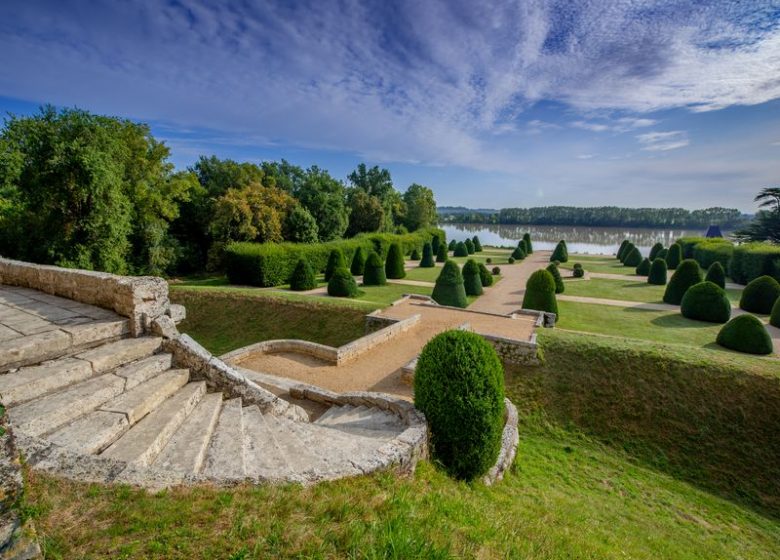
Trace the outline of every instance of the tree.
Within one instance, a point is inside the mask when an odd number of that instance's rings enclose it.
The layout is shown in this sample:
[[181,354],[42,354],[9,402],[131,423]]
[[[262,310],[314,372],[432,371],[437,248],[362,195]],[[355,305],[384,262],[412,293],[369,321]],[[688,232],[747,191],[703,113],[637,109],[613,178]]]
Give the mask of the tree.
[[406,213],[404,223],[409,231],[414,231],[418,229],[430,227],[435,224],[437,220],[436,205],[432,189],[413,183],[403,195],[403,200],[406,206]]
[[680,263],[682,259],[682,249],[681,245],[677,243],[673,243],[669,248],[665,259],[667,263],[668,269],[675,270]]
[[327,291],[328,295],[335,297],[347,297],[351,298],[357,296],[359,292],[354,278],[345,266],[338,266],[333,272],[328,282]]
[[659,242],[659,243],[654,244],[651,249],[649,255],[649,261],[654,261],[660,251],[664,249],[664,245]]
[[348,189],[347,203],[350,210],[349,215],[349,224],[347,230],[347,235],[354,236],[363,232],[375,232],[380,230],[385,220],[385,212],[382,206],[380,199],[367,193],[361,189]]
[[551,253],[550,261],[557,261],[563,263],[568,261],[568,251],[564,241],[562,239],[556,246],[552,254]]
[[674,305],[680,305],[686,291],[692,286],[703,281],[700,268],[697,262],[692,259],[687,259],[682,261],[669,281],[663,297],[663,302]]
[[311,290],[317,287],[317,284],[315,274],[308,262],[300,258],[294,270],[290,280],[290,288],[294,291],[304,291]]
[[231,188],[215,201],[210,229],[214,241],[225,243],[232,241],[279,242],[284,240],[283,225],[288,215],[296,205],[295,199],[279,189],[265,187],[259,183],[252,183],[240,189]]
[[[476,235],[472,238],[472,242],[474,246],[475,252],[482,252],[483,249],[480,241],[478,237]],[[525,249],[526,251],[527,253],[527,249]]]
[[753,221],[744,228],[737,231],[734,235],[739,241],[768,241],[780,243],[780,187],[769,187],[761,190],[754,200],[756,202],[760,202],[759,207],[765,210],[759,210]]
[[475,250],[474,244],[472,240],[468,238],[467,238],[464,243],[465,246],[469,255],[474,254]]
[[387,285],[386,277],[384,265],[379,255],[375,252],[371,251],[366,261],[363,278],[363,286],[374,286]]
[[343,254],[340,249],[336,248],[331,251],[328,259],[324,273],[324,277],[326,281],[329,281],[332,275],[336,269],[341,268],[346,268],[345,259]]
[[341,238],[347,230],[349,219],[349,210],[346,204],[346,190],[343,184],[334,178],[326,171],[321,169],[316,166],[312,166],[304,172],[299,186],[295,187],[292,195],[298,199],[302,206],[308,210],[317,222],[319,238],[324,242]]
[[306,208],[296,204],[286,216],[283,231],[284,240],[301,243],[314,243],[318,241],[318,227],[316,221]]
[[667,266],[666,261],[662,258],[658,257],[652,262],[647,282],[654,285],[666,285],[667,281]]
[[402,224],[406,211],[406,206],[400,194],[394,189],[390,173],[387,169],[380,169],[377,165],[369,169],[363,162],[347,177],[354,189],[360,190],[377,199],[383,210],[381,227],[372,231],[393,231],[395,226]]

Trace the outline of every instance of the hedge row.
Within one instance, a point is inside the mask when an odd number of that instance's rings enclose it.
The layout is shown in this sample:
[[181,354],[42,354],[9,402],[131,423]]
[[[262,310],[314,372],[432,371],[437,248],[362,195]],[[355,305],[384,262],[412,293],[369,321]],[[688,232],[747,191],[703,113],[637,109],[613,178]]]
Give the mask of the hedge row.
[[367,256],[372,251],[378,252],[383,259],[392,243],[399,243],[404,254],[410,253],[413,249],[431,242],[433,236],[438,235],[442,240],[445,232],[433,228],[406,234],[363,234],[351,239],[312,244],[284,243],[230,243],[225,250],[226,273],[230,283],[266,287],[282,285],[288,282],[299,259],[305,259],[315,271],[320,272],[324,270],[332,250],[339,249],[343,253],[346,262],[352,262],[356,250],[360,247]]
[[780,245],[775,245],[768,243],[746,243],[735,248],[728,267],[729,275],[736,283],[746,284],[759,277],[765,275],[771,276],[780,282]]

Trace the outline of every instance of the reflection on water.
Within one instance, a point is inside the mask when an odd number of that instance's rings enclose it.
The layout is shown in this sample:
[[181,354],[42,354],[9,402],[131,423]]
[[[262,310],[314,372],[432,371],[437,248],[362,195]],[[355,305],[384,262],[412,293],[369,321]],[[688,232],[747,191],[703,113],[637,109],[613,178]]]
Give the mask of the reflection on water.
[[569,252],[588,254],[615,254],[623,239],[628,239],[637,246],[645,257],[653,245],[658,241],[667,246],[679,237],[704,235],[704,231],[677,229],[581,227],[563,226],[493,225],[489,224],[447,224],[440,227],[445,231],[448,240],[462,241],[475,235],[479,236],[481,243],[496,246],[515,246],[525,232],[530,233],[535,250],[552,250],[557,242],[562,239],[566,240]]

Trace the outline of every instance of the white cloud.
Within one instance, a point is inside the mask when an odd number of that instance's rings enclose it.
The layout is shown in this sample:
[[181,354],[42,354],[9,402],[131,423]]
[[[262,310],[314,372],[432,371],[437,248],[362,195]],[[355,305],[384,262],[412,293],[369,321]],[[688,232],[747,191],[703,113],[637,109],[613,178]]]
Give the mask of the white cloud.
[[669,131],[667,132],[651,132],[638,135],[636,137],[640,144],[642,144],[642,150],[647,151],[669,151],[685,147],[690,144],[686,131]]
[[604,132],[610,130],[610,126],[603,124],[599,123],[595,123],[584,121],[575,121],[571,123],[572,127],[578,128],[595,132]]
[[592,159],[596,156],[593,154],[580,154],[576,156],[576,158],[582,160],[587,160]]

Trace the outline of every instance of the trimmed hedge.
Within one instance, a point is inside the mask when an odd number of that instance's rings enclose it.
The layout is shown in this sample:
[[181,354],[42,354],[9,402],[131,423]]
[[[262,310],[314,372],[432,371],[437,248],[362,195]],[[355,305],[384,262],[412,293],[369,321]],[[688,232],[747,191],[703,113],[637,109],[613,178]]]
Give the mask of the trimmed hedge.
[[437,279],[431,296],[433,300],[442,305],[464,308],[468,305],[464,284],[464,280],[459,267],[454,261],[447,261],[444,265]]
[[619,258],[620,262],[623,263],[627,257],[635,247],[633,243],[629,242],[628,243],[624,248]]
[[422,258],[419,265],[420,267],[429,268],[434,267],[435,265],[432,247],[431,243],[427,243],[423,245],[423,251]]
[[514,264],[515,260],[515,258],[510,256],[508,259],[508,264]]
[[568,252],[567,247],[564,240],[560,240],[556,246],[550,258],[550,261],[558,261],[563,263],[568,261]]
[[379,256],[376,252],[371,251],[366,261],[363,278],[363,285],[368,286],[379,286],[387,284],[384,264]]
[[769,322],[772,326],[780,328],[780,297],[775,302],[771,313]]
[[669,247],[667,254],[665,258],[669,270],[675,270],[680,264],[682,260],[682,248],[679,244],[675,243]]
[[432,255],[437,255],[440,246],[444,244],[441,239],[438,235],[433,235],[431,241]]
[[351,264],[350,271],[353,275],[358,276],[363,275],[365,268],[365,258],[364,251],[362,247],[358,247],[355,252]]
[[478,265],[473,259],[468,259],[464,265],[462,271],[465,292],[467,296],[478,296],[483,294],[482,282]]
[[633,246],[631,250],[626,256],[623,262],[624,266],[637,268],[642,261],[642,257],[640,252],[637,247]]
[[354,278],[350,272],[344,265],[334,270],[328,283],[327,292],[330,296],[337,297],[356,297],[359,292]]
[[300,259],[297,264],[290,279],[290,288],[294,291],[304,291],[311,290],[317,287],[317,283],[315,274],[308,262],[303,259]]
[[708,241],[713,238],[708,238],[700,236],[693,236],[689,237],[681,237],[674,242],[681,246],[682,252],[682,258],[687,259],[694,258],[694,249],[697,244]]
[[690,319],[715,323],[727,323],[731,316],[731,304],[724,289],[711,282],[705,281],[692,286],[685,292],[681,304],[681,314],[685,317]]
[[780,282],[780,246],[769,243],[746,243],[734,248],[733,254],[728,267],[729,276],[737,283],[746,284],[759,277],[765,275],[771,276]]
[[411,253],[410,257],[408,258],[413,261],[417,261],[421,260],[420,252],[419,252],[417,248],[414,248]]
[[522,309],[529,309],[554,313],[558,316],[558,310],[557,301],[555,295],[555,281],[551,273],[546,270],[536,270],[529,278],[526,284],[526,289],[522,305]]
[[472,240],[472,242],[474,246],[475,252],[482,252],[483,250],[481,243],[478,237],[478,236],[475,235]]
[[652,246],[649,255],[649,260],[650,262],[654,260],[657,256],[658,252],[659,252],[664,249],[664,245],[659,242]]
[[450,241],[448,247],[448,251],[454,251],[456,247],[457,243],[454,239]]
[[474,254],[475,250],[475,248],[474,244],[472,240],[467,238],[464,242],[466,248],[469,255]]
[[533,252],[533,248],[530,233],[525,233],[523,236],[523,240],[525,243],[526,247],[525,247],[527,255],[528,254],[532,254]]
[[669,281],[663,297],[663,301],[669,304],[676,305],[680,304],[686,291],[692,286],[703,281],[700,268],[697,262],[692,259],[687,259],[682,261]]
[[513,258],[517,260],[524,260],[527,256],[525,252],[522,247],[518,246],[514,250],[511,256]]
[[740,308],[746,311],[762,314],[770,314],[775,303],[780,297],[780,284],[773,278],[769,276],[762,276],[753,280],[743,289],[739,304]]
[[771,354],[773,350],[773,342],[766,329],[759,319],[749,314],[744,314],[731,319],[720,331],[716,340],[717,344],[726,348],[740,352],[761,355]]
[[668,254],[668,250],[669,249],[665,248],[658,252],[656,258],[664,259],[665,260]]
[[713,283],[724,289],[725,289],[725,285],[726,279],[724,267],[722,265],[719,261],[715,261],[710,266],[705,277],[705,281],[708,281]]
[[463,242],[458,242],[454,249],[454,257],[461,257],[468,256],[469,254],[466,244]]
[[707,240],[696,244],[693,248],[693,257],[700,265],[703,269],[707,269],[715,262],[720,262],[722,266],[726,269],[733,255],[735,247],[732,243],[724,239],[717,238]]
[[494,280],[492,275],[485,265],[481,263],[478,263],[479,273],[481,281],[483,287],[487,287],[492,286]]
[[505,411],[504,371],[497,353],[489,343],[475,333],[452,330],[439,334],[426,344],[419,357],[414,378],[414,405],[425,415],[430,431],[430,444],[432,456],[453,477],[464,480],[472,480],[486,473],[496,462],[501,445]]
[[339,268],[345,268],[346,264],[343,253],[338,249],[333,249],[330,254],[325,268],[324,275],[325,280],[329,281],[334,271]]
[[492,275],[499,275],[501,274],[501,270],[500,267],[496,266],[492,268]]
[[406,276],[405,269],[405,263],[403,253],[399,244],[394,243],[390,245],[385,263],[385,270],[386,278],[391,279],[401,279]]
[[621,243],[618,250],[616,254],[616,258],[622,262],[623,253],[624,253],[626,248],[629,243],[629,239],[624,239]]
[[651,266],[651,260],[648,258],[644,258],[640,264],[635,268],[635,273],[640,276],[648,276],[650,272]]
[[667,285],[667,268],[666,261],[662,258],[657,258],[652,262],[647,282],[654,285]]
[[438,249],[436,253],[436,262],[444,263],[448,258],[447,245],[442,242],[438,244]]
[[573,267],[573,277],[577,278],[581,278],[584,277],[585,272],[581,264],[579,263],[575,263]]
[[565,287],[564,283],[557,265],[552,263],[545,268],[553,277],[555,284],[555,293],[557,294],[564,293]]

